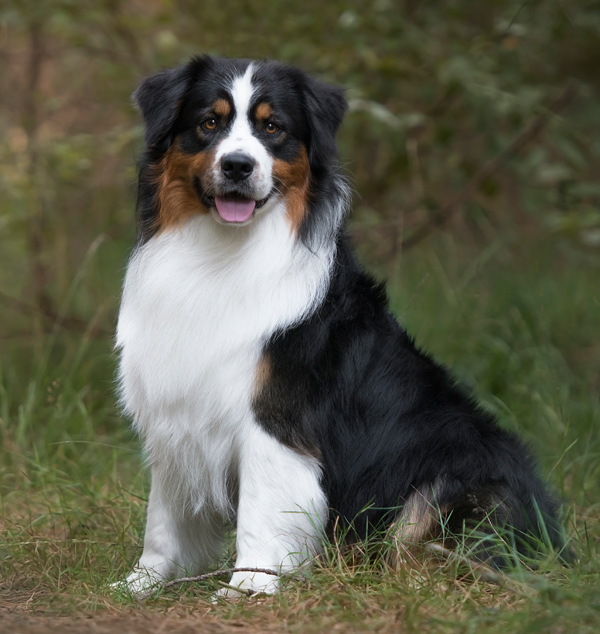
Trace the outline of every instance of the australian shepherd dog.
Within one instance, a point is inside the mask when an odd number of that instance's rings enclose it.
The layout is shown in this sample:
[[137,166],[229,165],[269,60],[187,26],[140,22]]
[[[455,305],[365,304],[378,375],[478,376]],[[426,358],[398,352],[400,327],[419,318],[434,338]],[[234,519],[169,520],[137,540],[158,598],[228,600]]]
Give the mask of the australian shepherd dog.
[[[277,62],[198,57],[183,66],[146,78],[133,96],[145,122],[145,149],[139,168],[138,240],[127,268],[117,330],[121,400],[145,446],[151,479],[143,554],[124,584],[139,595],[163,581],[204,571],[219,559],[228,527],[236,527],[236,567],[290,571],[316,556],[334,526],[348,526],[353,540],[383,529],[404,547],[463,533],[473,525],[526,553],[542,541],[560,551],[563,547],[556,503],[538,476],[529,450],[512,434],[507,432],[460,387],[446,369],[421,351],[389,311],[384,287],[360,268],[343,226],[351,195],[337,163],[336,133],[348,108],[342,91]],[[280,579],[267,573],[235,572],[228,586],[251,592],[275,592]],[[477,555],[497,563],[500,556],[483,547]]]

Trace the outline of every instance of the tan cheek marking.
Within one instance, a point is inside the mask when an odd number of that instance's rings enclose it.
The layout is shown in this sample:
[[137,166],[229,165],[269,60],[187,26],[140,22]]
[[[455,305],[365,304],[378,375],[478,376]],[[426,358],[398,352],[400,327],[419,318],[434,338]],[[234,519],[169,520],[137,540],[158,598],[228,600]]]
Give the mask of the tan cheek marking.
[[177,145],[173,145],[162,160],[158,167],[159,172],[157,178],[158,189],[156,197],[159,208],[157,217],[158,231],[169,229],[195,214],[209,213],[207,208],[201,203],[194,187],[193,180],[196,175],[205,182],[213,161],[212,152],[189,155],[182,152]]
[[276,159],[273,165],[273,175],[276,185],[286,198],[286,207],[292,230],[297,236],[301,224],[307,212],[310,177],[310,169],[306,150],[303,145],[297,157],[292,163]]
[[231,107],[228,101],[224,99],[217,99],[213,105],[213,109],[214,113],[221,117],[227,117],[231,111]]
[[258,120],[265,121],[273,115],[273,111],[270,105],[266,102],[262,102],[257,106],[255,115]]

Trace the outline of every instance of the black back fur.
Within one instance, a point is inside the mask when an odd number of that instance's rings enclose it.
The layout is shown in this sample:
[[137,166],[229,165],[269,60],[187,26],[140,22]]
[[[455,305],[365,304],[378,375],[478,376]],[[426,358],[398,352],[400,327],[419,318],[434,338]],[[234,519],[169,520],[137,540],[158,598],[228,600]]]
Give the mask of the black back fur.
[[461,533],[465,524],[495,525],[495,529],[509,528],[524,553],[539,539],[558,550],[565,548],[555,500],[540,480],[530,452],[514,435],[502,429],[454,380],[447,370],[418,348],[389,312],[384,289],[360,269],[345,236],[340,235],[334,272],[325,302],[313,316],[295,327],[276,334],[264,348],[273,370],[273,379],[256,399],[255,408],[264,427],[290,446],[319,456],[324,466],[323,484],[331,506],[330,530],[337,516],[351,525],[359,538],[370,530],[388,525],[414,492],[435,489],[435,504],[449,533]]

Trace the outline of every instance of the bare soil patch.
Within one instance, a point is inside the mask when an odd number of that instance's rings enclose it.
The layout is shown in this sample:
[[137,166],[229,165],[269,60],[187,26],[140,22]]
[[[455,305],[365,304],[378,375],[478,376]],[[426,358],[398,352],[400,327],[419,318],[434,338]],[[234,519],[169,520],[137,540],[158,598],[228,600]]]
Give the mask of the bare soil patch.
[[0,633],[5,634],[47,634],[52,633],[71,634],[227,634],[243,632],[249,634],[281,631],[281,624],[271,624],[263,623],[258,626],[239,621],[225,621],[203,614],[183,614],[175,612],[164,614],[131,612],[107,613],[103,612],[67,617],[61,617],[0,611]]

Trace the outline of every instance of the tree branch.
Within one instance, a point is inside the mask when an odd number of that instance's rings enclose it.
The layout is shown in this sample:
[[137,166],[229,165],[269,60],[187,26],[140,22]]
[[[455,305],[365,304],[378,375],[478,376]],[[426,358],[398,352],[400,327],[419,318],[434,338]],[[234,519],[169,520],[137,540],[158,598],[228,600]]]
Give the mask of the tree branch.
[[111,337],[112,333],[99,326],[90,327],[90,324],[84,320],[73,316],[59,314],[50,307],[46,305],[33,305],[8,295],[0,290],[0,298],[11,303],[16,310],[23,314],[29,314],[38,315],[50,321],[55,325],[57,324],[66,328],[85,332],[92,337]]
[[39,149],[38,145],[39,115],[39,91],[42,67],[45,55],[43,26],[41,20],[35,19],[29,23],[29,39],[30,47],[27,71],[27,89],[23,105],[23,124],[27,137],[27,149],[29,185],[31,189],[31,213],[28,228],[28,244],[31,260],[34,301],[41,311],[52,310],[52,302],[46,290],[46,285],[50,277],[42,255],[44,239],[45,221],[45,201],[40,191],[39,178]]

